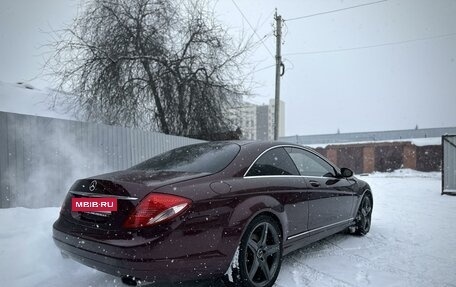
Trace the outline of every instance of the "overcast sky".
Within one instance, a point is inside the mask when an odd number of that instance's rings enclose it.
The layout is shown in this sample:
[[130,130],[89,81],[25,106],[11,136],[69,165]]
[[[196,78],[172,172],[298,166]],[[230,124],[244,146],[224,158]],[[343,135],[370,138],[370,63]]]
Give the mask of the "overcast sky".
[[[437,127],[456,126],[456,0],[391,0],[332,13],[294,20],[288,19],[379,1],[375,0],[350,1],[346,0],[309,1],[235,0],[238,6],[249,22],[244,19],[232,0],[219,0],[216,5],[217,16],[236,36],[242,28],[246,33],[252,33],[250,24],[256,29],[259,37],[266,37],[264,42],[271,53],[275,54],[275,39],[272,35],[273,12],[276,7],[285,20],[284,39],[282,50],[286,70],[282,80],[281,98],[285,103],[285,135],[334,133],[339,129],[343,132],[375,131],[401,129]],[[42,78],[43,53],[47,50],[42,47],[50,37],[44,31],[58,29],[71,22],[77,11],[77,0],[0,0],[0,82],[31,81],[34,85],[42,88],[48,85]],[[248,100],[256,104],[267,103],[274,95],[274,59],[263,45],[259,45],[252,58],[258,69],[270,67],[254,74],[256,96]]]

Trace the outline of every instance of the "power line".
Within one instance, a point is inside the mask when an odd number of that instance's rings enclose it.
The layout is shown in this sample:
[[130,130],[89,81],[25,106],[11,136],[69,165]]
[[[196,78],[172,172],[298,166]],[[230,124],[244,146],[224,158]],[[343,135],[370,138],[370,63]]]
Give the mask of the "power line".
[[[259,41],[253,43],[253,46],[257,46],[258,43],[262,43],[263,42],[267,39],[269,39],[272,35],[273,37],[273,32],[268,32],[270,33],[266,34],[261,38],[260,39]],[[253,50],[256,51],[256,50],[257,49]]]
[[284,56],[305,55],[313,54],[317,54],[332,53],[348,51],[365,49],[381,47],[388,46],[397,45],[415,42],[435,39],[448,37],[455,36],[456,32],[454,33],[450,33],[446,34],[420,38],[416,39],[412,39],[394,42],[390,42],[372,45],[363,46],[347,48],[336,49],[315,51],[301,52],[290,53],[284,54]]
[[268,19],[269,21],[274,14],[275,10],[274,8],[271,12],[260,25],[258,28],[259,29],[260,29],[264,26],[267,21],[268,23]]
[[253,73],[265,70],[275,66],[275,64],[272,64],[274,65],[270,65],[259,69],[253,71],[252,73]]
[[358,5],[342,8],[334,10],[327,11],[314,14],[307,15],[293,18],[288,19],[284,19],[284,21],[292,21],[317,16],[331,13],[336,12],[347,10],[360,7],[365,6],[371,5],[383,2],[385,2],[388,0],[379,0],[381,1],[372,2]]
[[243,18],[248,24],[254,33],[265,48],[268,52],[272,58],[275,58],[271,51],[269,49],[266,45],[263,40],[258,34],[251,24],[250,23],[247,18],[239,7],[235,1],[236,0],[232,0],[233,3],[237,9],[240,13]]
[[269,65],[258,69],[255,69],[251,71],[246,74],[244,74],[244,76],[248,76],[252,74],[254,74],[261,71],[269,69],[276,66],[276,64],[271,64],[273,65]]

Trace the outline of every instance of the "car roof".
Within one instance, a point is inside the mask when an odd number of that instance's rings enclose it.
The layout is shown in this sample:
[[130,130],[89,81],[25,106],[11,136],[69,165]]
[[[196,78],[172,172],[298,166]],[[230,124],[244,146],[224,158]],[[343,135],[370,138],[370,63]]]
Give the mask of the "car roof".
[[306,147],[304,146],[288,142],[278,141],[238,141],[240,142],[234,141],[241,146],[253,145],[259,147],[267,148],[277,146],[281,146],[285,145],[287,146]]
[[210,141],[198,143],[199,144],[219,143],[224,144],[236,144],[240,146],[243,150],[264,150],[277,146],[291,146],[315,152],[315,149],[306,146],[293,143],[281,141],[277,141],[253,140],[224,140],[222,141]]

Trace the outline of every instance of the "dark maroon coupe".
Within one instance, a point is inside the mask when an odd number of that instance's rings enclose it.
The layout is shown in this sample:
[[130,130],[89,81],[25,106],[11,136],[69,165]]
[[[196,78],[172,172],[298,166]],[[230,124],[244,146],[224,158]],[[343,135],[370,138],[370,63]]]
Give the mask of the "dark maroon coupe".
[[[175,281],[194,280],[215,277],[223,277],[229,286],[272,286],[278,275],[283,255],[328,236],[347,229],[361,236],[369,232],[373,202],[372,194],[368,184],[354,177],[352,171],[346,168],[339,169],[313,150],[287,143],[269,142],[211,142],[181,147],[159,155],[126,170],[79,180],[73,184],[63,204],[60,216],[53,226],[54,241],[62,253],[86,265],[110,274],[122,277],[125,283],[134,284],[139,280],[152,281]],[[107,212],[72,212],[72,198],[116,198],[119,211]]]

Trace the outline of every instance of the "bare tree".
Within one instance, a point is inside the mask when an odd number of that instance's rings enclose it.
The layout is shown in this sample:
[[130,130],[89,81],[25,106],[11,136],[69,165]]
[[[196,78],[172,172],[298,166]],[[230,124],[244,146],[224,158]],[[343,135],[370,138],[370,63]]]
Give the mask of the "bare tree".
[[58,80],[57,87],[58,94],[71,94],[76,96],[64,98],[71,101],[71,106],[78,109],[85,119],[109,124],[143,128],[160,131],[166,133],[208,139],[213,139],[213,135],[229,131],[229,124],[224,111],[231,106],[237,104],[242,95],[246,93],[245,84],[243,75],[246,53],[251,47],[251,37],[240,41],[234,41],[227,32],[215,19],[213,11],[209,10],[206,1],[152,0],[94,0],[82,4],[82,13],[69,28],[59,32],[58,36],[52,45],[55,52],[47,63]]

